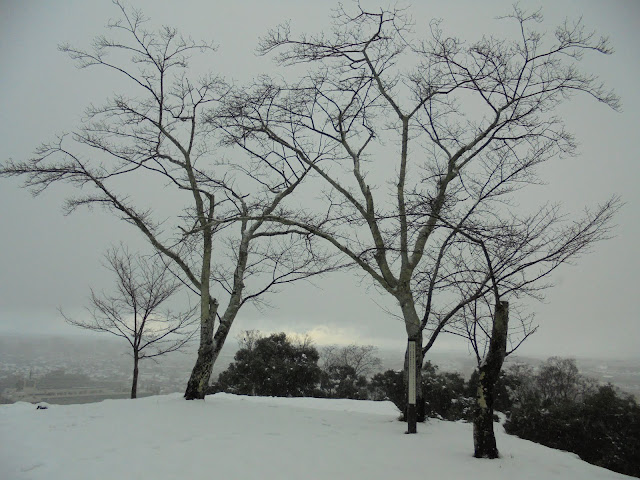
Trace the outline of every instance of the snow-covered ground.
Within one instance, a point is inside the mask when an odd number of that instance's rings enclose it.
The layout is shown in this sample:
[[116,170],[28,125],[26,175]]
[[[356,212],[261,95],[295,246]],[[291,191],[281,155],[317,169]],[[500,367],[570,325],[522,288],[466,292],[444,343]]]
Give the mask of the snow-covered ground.
[[158,480],[201,479],[349,479],[360,480],[418,478],[491,480],[499,479],[576,480],[630,478],[583,462],[573,454],[554,450],[504,434],[496,424],[501,460],[479,460],[472,457],[471,425],[431,420],[419,426],[418,435],[404,435],[404,424],[397,421],[398,412],[390,402],[244,397],[222,394],[207,397],[205,401],[185,401],[179,394],[130,400],[109,400],[94,404],[74,405],[51,405],[45,410],[37,410],[33,404],[0,405],[0,477],[4,480],[33,479],[59,480],[140,479]]

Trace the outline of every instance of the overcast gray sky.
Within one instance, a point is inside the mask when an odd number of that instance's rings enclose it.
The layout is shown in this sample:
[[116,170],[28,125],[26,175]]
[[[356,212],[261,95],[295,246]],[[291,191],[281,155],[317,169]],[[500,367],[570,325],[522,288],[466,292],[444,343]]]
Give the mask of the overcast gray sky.
[[[581,156],[553,163],[545,172],[549,184],[526,193],[531,201],[560,200],[568,212],[580,213],[581,209],[618,193],[626,204],[617,217],[616,238],[596,246],[591,255],[581,258],[575,266],[561,268],[554,277],[557,286],[548,292],[545,303],[531,305],[541,329],[520,349],[522,354],[592,356],[639,356],[640,328],[637,305],[639,260],[638,249],[640,195],[637,186],[640,170],[638,139],[640,124],[640,94],[637,87],[640,69],[637,51],[639,44],[640,1],[562,1],[520,3],[527,8],[543,7],[544,28],[550,32],[565,17],[583,16],[585,25],[610,36],[615,55],[588,57],[583,63],[585,70],[597,74],[622,97],[623,113],[615,113],[581,96],[561,111],[580,144]],[[70,333],[55,308],[76,311],[85,303],[89,286],[106,289],[111,281],[99,262],[107,245],[122,240],[141,250],[146,246],[134,229],[99,210],[62,216],[61,206],[69,187],[61,185],[35,199],[14,180],[0,180],[0,332]],[[71,130],[81,122],[84,108],[92,101],[99,103],[118,89],[97,72],[77,71],[70,60],[56,50],[62,42],[85,47],[117,11],[110,1],[65,0],[57,1],[3,0],[0,15],[0,158],[27,159],[40,142],[52,139],[55,134]],[[290,20],[295,31],[316,31],[328,23],[332,2],[304,1],[249,1],[187,0],[168,2],[146,0],[130,2],[151,17],[154,25],[169,24],[198,39],[211,39],[220,46],[210,69],[241,83],[260,73],[275,71],[272,62],[252,54],[259,36],[282,21]],[[393,307],[393,303],[346,273],[318,281],[316,288],[303,283],[287,289],[271,300],[275,308],[263,313],[248,308],[237,317],[234,331],[249,328],[303,332],[311,331],[318,342],[351,341],[401,347],[406,340],[403,324],[387,315],[380,306]],[[419,29],[432,18],[442,18],[445,31],[472,40],[486,33],[500,34],[494,18],[509,11],[511,1],[416,2],[411,12]],[[461,348],[454,340],[441,337],[438,349]]]

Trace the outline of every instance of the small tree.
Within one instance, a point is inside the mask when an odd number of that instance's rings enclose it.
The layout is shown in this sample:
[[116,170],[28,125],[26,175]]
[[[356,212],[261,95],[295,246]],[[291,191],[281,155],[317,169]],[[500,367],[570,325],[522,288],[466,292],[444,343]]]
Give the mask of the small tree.
[[367,380],[365,376],[357,374],[356,370],[352,366],[341,364],[337,364],[323,368],[321,376],[321,389],[324,395],[329,398],[342,398],[363,400],[368,398],[367,387]]
[[321,355],[321,360],[324,371],[336,367],[352,367],[355,375],[359,377],[363,376],[367,377],[380,367],[382,363],[379,357],[376,356],[377,351],[377,347],[370,345],[361,345],[351,344],[346,346],[340,347],[333,345],[323,348]]
[[331,345],[324,348],[321,353],[322,376],[321,387],[323,394],[330,398],[366,399],[368,395],[367,388],[367,378],[372,372],[380,367],[381,363],[380,358],[376,356],[377,348],[372,345],[361,345],[352,344],[345,346]]
[[403,380],[403,372],[389,369],[384,372],[378,373],[373,376],[368,387],[370,394],[370,398],[375,401],[380,401],[387,400],[393,402],[400,411],[404,412],[406,407],[404,381]]
[[569,358],[563,358],[554,356],[546,360],[539,368],[536,377],[536,389],[543,406],[565,402],[571,402],[583,397],[586,392],[592,389],[589,381],[580,374],[575,359]]
[[182,313],[175,313],[168,309],[159,311],[179,289],[180,285],[166,267],[157,257],[147,258],[132,254],[124,247],[110,249],[105,255],[106,265],[116,276],[116,291],[112,294],[97,294],[92,288],[88,310],[90,319],[86,320],[73,319],[60,312],[69,324],[98,332],[108,333],[125,339],[130,346],[133,363],[131,398],[136,398],[139,369],[139,362],[144,359],[155,358],[180,349],[191,340],[195,332],[193,325],[196,319],[194,308]]
[[317,350],[311,343],[308,337],[297,339],[287,336],[284,332],[256,339],[251,348],[244,347],[238,350],[234,357],[234,362],[229,365],[228,369],[221,373],[218,380],[219,389],[232,393],[247,395],[291,397],[312,396],[315,392],[320,379],[320,368],[318,364],[319,355]]
[[453,372],[438,372],[438,367],[427,361],[423,369],[422,374],[425,403],[425,411],[426,415],[447,420],[455,420],[470,418],[471,403],[465,396],[465,380],[460,374]]
[[[536,329],[532,322],[533,315],[524,315],[507,300],[517,299],[525,295],[542,300],[544,289],[551,287],[548,278],[558,267],[574,260],[587,252],[595,243],[609,238],[612,217],[620,206],[618,200],[614,198],[592,211],[587,210],[582,218],[569,220],[559,215],[557,206],[545,206],[532,215],[519,217],[514,215],[502,217],[498,214],[481,224],[449,224],[445,227],[450,231],[445,244],[455,258],[451,265],[443,264],[444,275],[450,291],[457,291],[457,297],[464,300],[452,312],[456,314],[444,324],[444,331],[460,335],[469,340],[478,362],[478,379],[474,420],[474,448],[476,457],[497,458],[499,454],[493,430],[493,412],[496,387],[505,357],[517,349]],[[430,281],[427,295],[432,295],[434,282]]]

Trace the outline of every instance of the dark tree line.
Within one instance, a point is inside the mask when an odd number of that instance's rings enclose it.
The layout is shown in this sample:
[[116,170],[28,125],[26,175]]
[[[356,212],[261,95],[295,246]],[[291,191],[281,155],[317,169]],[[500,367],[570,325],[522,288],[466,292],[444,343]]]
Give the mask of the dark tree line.
[[506,432],[550,447],[573,452],[587,462],[624,474],[640,477],[640,406],[632,395],[622,393],[610,384],[598,385],[579,374],[575,361],[553,357],[543,364],[535,375],[526,374],[520,377],[520,383],[514,391],[510,413],[504,426]]

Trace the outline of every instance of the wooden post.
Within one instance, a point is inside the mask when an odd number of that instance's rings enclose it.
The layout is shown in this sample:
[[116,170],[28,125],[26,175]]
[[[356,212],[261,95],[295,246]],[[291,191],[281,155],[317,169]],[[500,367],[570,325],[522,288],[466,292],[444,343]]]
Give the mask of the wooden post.
[[416,344],[415,340],[408,340],[408,402],[407,413],[408,433],[413,434],[417,433],[416,390],[417,379],[416,362]]

